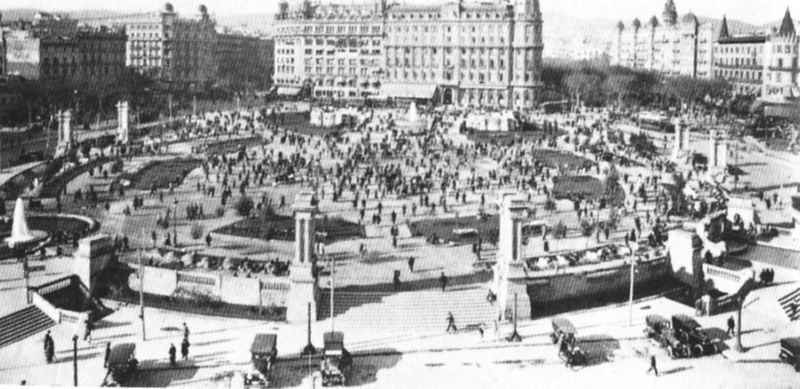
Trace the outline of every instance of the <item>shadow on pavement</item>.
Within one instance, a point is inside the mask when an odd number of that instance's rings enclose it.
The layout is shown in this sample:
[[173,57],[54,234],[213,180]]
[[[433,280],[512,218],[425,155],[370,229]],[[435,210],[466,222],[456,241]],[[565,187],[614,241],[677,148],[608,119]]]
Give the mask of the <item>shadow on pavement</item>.
[[369,351],[380,355],[360,356],[354,356],[354,365],[349,378],[348,386],[358,386],[377,382],[377,375],[379,371],[392,368],[396,366],[402,358],[402,354],[393,349],[378,349]]
[[141,387],[164,387],[168,386],[174,382],[181,381],[186,381],[192,379],[200,369],[196,367],[185,367],[167,368],[167,366],[163,366],[164,368],[156,371],[150,370],[140,370],[135,373],[125,382],[126,386]]
[[[396,291],[392,281],[392,274],[387,274],[387,282],[367,285],[351,285],[343,287],[337,287],[334,292],[334,315],[340,315],[352,308],[368,304],[382,303],[383,298],[401,292],[441,289],[441,285],[438,277],[408,281],[402,281],[400,286]],[[454,290],[459,290],[476,284],[485,285],[490,279],[489,273],[477,273],[448,277],[447,287],[443,293],[448,293]],[[318,304],[317,317],[326,318],[330,316],[330,304]],[[330,289],[321,289],[320,301],[330,301]]]
[[695,367],[691,366],[682,366],[674,368],[667,370],[666,370],[659,372],[659,376],[660,374],[661,376],[674,374],[693,369]]
[[615,351],[620,349],[620,341],[608,335],[598,334],[600,335],[591,335],[578,338],[578,344],[585,354],[587,359],[586,366],[591,366],[613,361],[615,356]]

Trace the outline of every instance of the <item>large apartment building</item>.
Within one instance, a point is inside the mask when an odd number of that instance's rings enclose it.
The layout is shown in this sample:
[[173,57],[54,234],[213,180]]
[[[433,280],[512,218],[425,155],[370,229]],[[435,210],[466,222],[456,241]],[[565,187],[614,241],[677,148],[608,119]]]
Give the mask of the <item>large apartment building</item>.
[[722,78],[730,82],[735,94],[741,95],[760,96],[762,87],[764,50],[769,37],[765,34],[734,35],[729,32],[727,19],[724,15],[718,39],[714,47],[714,77]]
[[202,4],[196,17],[185,17],[176,13],[172,4],[166,3],[161,11],[137,15],[127,16],[111,21],[112,25],[124,27],[127,32],[126,62],[127,66],[165,82],[177,89],[201,90],[211,83],[216,72],[214,55],[215,45],[215,22],[210,16],[206,7]]
[[278,25],[275,40],[275,81],[281,93],[298,93],[303,87],[313,92],[313,96],[342,99],[393,98],[485,107],[520,108],[531,107],[536,100],[541,83],[542,23],[538,0],[495,1],[476,3],[461,1],[430,5],[399,5],[380,0],[372,4],[350,5],[319,5],[306,1],[293,8],[283,2],[276,18]]
[[629,25],[619,21],[612,45],[611,64],[637,69],[654,71],[663,74],[675,76],[681,75],[696,78],[713,78],[713,47],[717,38],[714,22],[700,19],[691,12],[679,17],[673,0],[667,0],[661,21],[654,15],[643,25],[639,19],[634,19]]

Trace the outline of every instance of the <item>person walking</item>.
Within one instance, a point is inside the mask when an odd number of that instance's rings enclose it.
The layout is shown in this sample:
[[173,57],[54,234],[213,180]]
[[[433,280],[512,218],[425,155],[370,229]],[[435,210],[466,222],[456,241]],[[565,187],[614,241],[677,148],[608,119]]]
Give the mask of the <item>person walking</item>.
[[400,276],[400,272],[399,270],[395,270],[394,272],[393,279],[393,286],[395,291],[399,290],[401,286]]
[[443,292],[445,291],[448,281],[448,280],[444,272],[442,272],[439,278],[440,284]]
[[726,334],[732,336],[735,332],[735,321],[733,316],[730,316],[727,321],[727,330]]
[[46,359],[48,363],[52,363],[54,358],[54,342],[50,334],[50,331],[48,330],[45,336],[44,341],[44,351]]
[[655,376],[659,376],[657,368],[656,358],[655,355],[651,355],[650,358],[650,367],[646,372],[648,375],[651,371],[654,372]]
[[170,364],[171,366],[175,366],[176,362],[176,348],[174,344],[171,344],[169,350],[168,349]]
[[448,333],[453,332],[457,332],[457,328],[455,324],[455,320],[453,315],[452,312],[448,312],[447,319],[448,325],[446,331]]
[[411,273],[413,273],[414,272],[415,258],[416,257],[410,256],[408,260],[408,266]]
[[104,367],[108,367],[108,364],[111,352],[111,346],[110,342],[107,342],[106,344],[104,362]]
[[184,321],[183,326],[183,330],[184,340],[188,340],[190,332],[186,323]]
[[181,351],[182,359],[186,360],[187,358],[188,360],[189,348],[190,344],[187,338],[184,338],[181,344]]

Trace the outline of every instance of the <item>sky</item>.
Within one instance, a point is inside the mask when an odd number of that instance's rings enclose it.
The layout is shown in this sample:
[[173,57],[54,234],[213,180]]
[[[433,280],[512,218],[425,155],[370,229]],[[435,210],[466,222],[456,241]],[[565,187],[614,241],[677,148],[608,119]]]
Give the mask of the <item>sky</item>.
[[[542,12],[558,12],[585,19],[598,18],[617,20],[631,20],[635,17],[646,19],[655,14],[660,18],[666,0],[540,0]],[[760,24],[780,19],[791,2],[787,0],[674,0],[680,15],[690,11],[700,16],[719,18],[724,14],[731,18],[754,24]],[[1,0],[0,10],[10,8],[34,8],[49,11],[70,11],[82,9],[110,9],[122,12],[154,11],[161,8],[166,0],[30,0]],[[205,4],[211,13],[220,16],[276,12],[278,0],[170,0],[178,13],[195,14],[200,3]],[[429,3],[433,0],[399,0],[405,3]],[[794,11],[796,16],[800,16],[800,4],[796,4]],[[350,3],[354,0],[336,0],[337,3]],[[361,3],[366,0],[355,0]]]

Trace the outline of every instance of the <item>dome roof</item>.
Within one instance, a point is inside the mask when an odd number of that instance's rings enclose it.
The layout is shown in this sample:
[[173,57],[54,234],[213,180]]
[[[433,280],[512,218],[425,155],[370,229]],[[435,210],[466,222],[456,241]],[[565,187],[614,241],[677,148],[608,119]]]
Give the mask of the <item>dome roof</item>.
[[692,13],[690,12],[683,16],[682,21],[684,23],[688,23],[699,24],[698,18]]
[[168,2],[164,4],[164,12],[174,12],[174,8],[172,4]]

